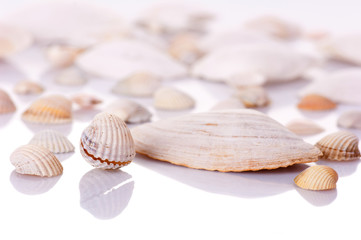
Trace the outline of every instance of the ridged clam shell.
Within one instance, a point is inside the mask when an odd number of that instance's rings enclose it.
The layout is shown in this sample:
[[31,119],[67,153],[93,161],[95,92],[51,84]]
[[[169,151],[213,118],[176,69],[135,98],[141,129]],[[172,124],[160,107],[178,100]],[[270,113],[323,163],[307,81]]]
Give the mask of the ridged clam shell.
[[83,50],[83,49],[78,47],[67,45],[51,45],[53,46],[49,46],[46,50],[46,56],[49,61],[54,67],[61,68],[67,67],[71,66],[74,62],[76,58]]
[[242,101],[246,108],[262,107],[267,106],[270,102],[270,100],[266,91],[263,87],[257,86],[250,86],[248,87],[238,88],[234,96],[235,97]]
[[119,99],[114,101],[105,108],[104,111],[110,113],[114,114],[121,118],[124,121],[128,123],[140,123],[149,121],[152,116],[152,114],[144,107],[136,102],[130,100],[124,99]]
[[153,74],[144,72],[138,72],[140,73],[135,73],[128,77],[117,82],[117,83],[112,89],[113,93],[125,95],[137,97],[151,97],[156,90],[160,86],[161,82],[161,80]]
[[348,128],[350,128],[361,129],[361,111],[353,110],[349,110],[351,111],[347,111],[341,114],[337,121],[337,125],[341,127]]
[[44,90],[44,88],[38,83],[32,81],[24,80],[19,82],[14,86],[14,91],[16,94],[23,95],[39,94],[43,92]]
[[72,143],[62,134],[59,132],[53,130],[47,129],[49,130],[44,130],[36,133],[32,139],[30,140],[29,144],[40,146],[49,149],[51,152],[56,153],[65,153],[72,152],[74,151],[74,147]]
[[72,102],[63,96],[59,95],[50,95],[48,96],[39,98],[32,103],[26,111],[22,114],[22,118],[24,121],[36,123],[42,123],[55,124],[68,123],[72,121]]
[[14,103],[11,99],[10,97],[4,90],[0,89],[0,114],[2,114],[14,112],[16,111],[16,108]]
[[238,172],[243,171],[254,171],[264,169],[272,169],[289,166],[294,164],[317,161],[322,154],[317,148],[307,143],[279,123],[260,112],[248,109],[239,109],[237,110],[211,111],[210,112],[190,114],[179,117],[166,119],[132,128],[132,132],[136,145],[137,152],[162,161],[167,161],[175,164],[197,169],[216,170],[225,172],[230,171]]
[[324,128],[323,128],[314,122],[308,119],[295,119],[286,124],[286,128],[287,128],[292,132],[298,135],[303,136],[312,135],[320,133],[324,131]]
[[234,109],[240,109],[245,108],[244,104],[238,99],[234,98],[230,98],[219,102],[210,109],[213,110],[217,110]]
[[336,171],[330,167],[322,165],[316,165],[308,168],[301,172],[294,180],[295,184],[299,187],[304,189],[313,190],[327,190],[334,189],[336,188],[336,184],[338,180],[338,175]]
[[163,87],[159,89],[154,93],[154,104],[155,108],[163,110],[181,110],[193,108],[195,104],[195,102],[193,98],[187,94],[177,89],[169,87]]
[[297,105],[298,108],[304,110],[318,111],[319,110],[328,110],[335,109],[337,105],[331,100],[326,97],[316,94],[310,94],[301,98],[301,99]]
[[59,175],[63,173],[63,168],[60,162],[51,151],[43,147],[35,145],[29,144],[20,147],[11,154],[10,159],[11,163],[16,167],[16,172],[23,174],[34,175],[44,177],[51,177]]
[[25,49],[30,46],[32,42],[32,38],[30,34],[18,28],[14,28],[13,26],[8,25],[0,24],[0,58],[8,57],[9,56],[14,53],[18,52]]
[[95,96],[91,94],[81,93],[78,94],[72,97],[72,101],[78,105],[82,108],[91,108],[98,104],[102,103],[102,100]]
[[94,167],[106,169],[116,169],[129,164],[135,156],[135,148],[133,139],[129,129],[124,122],[118,116],[104,112],[96,115],[91,123],[82,133],[80,143],[80,151],[85,160]]
[[358,146],[359,140],[357,136],[350,132],[344,131],[339,131],[328,135],[324,137],[314,145],[321,150],[323,154],[323,158],[328,160],[345,161],[356,160],[360,158],[360,152]]
[[58,84],[68,86],[78,86],[83,85],[88,81],[80,70],[76,68],[71,67],[65,69],[59,70],[54,77],[55,82]]

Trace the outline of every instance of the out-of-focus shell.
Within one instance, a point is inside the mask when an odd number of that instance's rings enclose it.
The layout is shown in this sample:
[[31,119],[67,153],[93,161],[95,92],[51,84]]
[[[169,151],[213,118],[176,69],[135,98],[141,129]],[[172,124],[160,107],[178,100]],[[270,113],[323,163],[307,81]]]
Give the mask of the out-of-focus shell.
[[311,110],[315,111],[322,110],[328,110],[335,109],[337,105],[331,100],[326,97],[316,94],[310,94],[304,96],[297,105],[298,108],[304,110]]
[[295,184],[299,187],[304,189],[313,190],[327,190],[334,189],[336,188],[336,184],[338,180],[338,175],[336,171],[330,167],[322,165],[316,165],[308,168],[303,171],[298,175],[296,177],[294,180]]
[[324,137],[314,145],[321,150],[323,154],[322,158],[329,160],[343,161],[347,161],[356,160],[360,158],[360,152],[358,146],[359,140],[357,136],[350,132],[344,131],[339,131],[328,135]]
[[74,62],[76,58],[84,49],[82,48],[77,47],[68,45],[51,45],[53,46],[49,46],[46,50],[46,56],[49,61],[54,67],[58,68],[62,68],[71,66]]
[[87,81],[87,80],[84,75],[79,69],[72,67],[64,69],[58,71],[55,76],[54,79],[57,84],[68,86],[77,86],[84,85]]
[[44,89],[39,83],[31,81],[25,80],[18,82],[14,87],[14,92],[17,94],[22,95],[26,95],[39,94],[43,92],[44,90]]
[[203,55],[203,53],[200,49],[198,44],[198,40],[195,35],[189,34],[179,34],[173,38],[168,49],[168,53],[173,57],[183,63],[187,64],[191,64],[193,63]]
[[228,98],[230,99],[223,100],[219,102],[210,109],[213,110],[217,110],[234,109],[240,109],[245,108],[245,107],[241,100],[234,98]]
[[11,162],[15,167],[17,172],[21,174],[34,175],[44,177],[51,177],[60,175],[63,171],[63,168],[60,162],[51,151],[43,147],[35,145],[29,144],[20,147],[13,152],[10,157]]
[[239,100],[243,102],[244,106],[248,108],[263,107],[267,106],[270,102],[270,100],[266,91],[263,87],[257,86],[248,86],[250,87],[238,88],[235,94],[234,93],[234,97],[238,98]]
[[79,93],[72,97],[72,101],[77,104],[82,108],[91,108],[103,102],[102,100],[95,96],[91,94],[81,93]]
[[237,172],[244,171],[254,171],[264,169],[274,169],[300,163],[312,162],[317,161],[322,154],[317,148],[307,143],[279,123],[260,112],[248,109],[239,109],[235,110],[213,111],[201,113],[190,114],[146,124],[131,129],[136,145],[137,152],[162,161],[167,161],[177,165],[187,166],[191,168],[224,171],[233,171]]
[[112,93],[127,95],[137,97],[151,97],[156,90],[160,86],[161,82],[161,80],[156,76],[150,73],[143,72],[139,72],[131,75],[126,78],[119,81],[117,83],[112,89]]
[[73,152],[75,148],[74,147],[72,143],[62,134],[59,132],[53,130],[47,129],[36,133],[32,139],[30,140],[29,144],[40,146],[49,149],[51,152],[56,153],[64,153]]
[[314,135],[320,133],[324,131],[324,128],[323,128],[314,122],[308,119],[294,119],[287,124],[285,125],[290,131],[295,133],[296,134],[301,136]]
[[195,102],[193,98],[187,94],[177,89],[169,87],[163,87],[159,89],[154,93],[154,104],[155,108],[162,110],[183,110],[193,108],[195,104]]
[[29,122],[38,123],[57,124],[68,123],[72,121],[72,104],[70,100],[63,96],[59,95],[50,95],[48,96],[42,97],[34,101],[29,107],[22,115],[22,120]]
[[140,123],[144,122],[149,121],[152,116],[152,115],[146,108],[139,104],[133,101],[125,99],[119,99],[114,101],[103,110],[106,112],[111,113],[116,115],[122,119],[124,121],[128,123]]
[[21,30],[12,26],[8,26],[3,24],[0,24],[0,59],[6,57],[10,56],[10,55],[22,50],[26,49],[28,47],[32,44],[32,37],[28,33]]
[[128,165],[135,158],[135,148],[133,139],[129,129],[121,118],[115,115],[104,112],[96,115],[88,127],[82,133],[80,141],[80,151],[85,160],[94,167],[105,169],[116,169]]
[[338,119],[337,121],[337,125],[341,127],[348,128],[352,128],[361,129],[361,111],[354,110],[350,110],[343,113],[341,115]]
[[14,112],[16,111],[16,107],[14,103],[10,97],[4,90],[0,89],[0,114],[2,114]]

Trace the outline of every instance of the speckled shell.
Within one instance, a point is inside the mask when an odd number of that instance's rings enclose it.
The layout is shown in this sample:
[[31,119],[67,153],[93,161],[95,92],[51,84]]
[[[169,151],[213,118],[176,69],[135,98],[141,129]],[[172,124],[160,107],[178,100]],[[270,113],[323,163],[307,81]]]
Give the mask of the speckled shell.
[[136,145],[136,151],[152,158],[171,163],[197,169],[216,170],[224,172],[232,171],[236,172],[247,171],[254,171],[264,169],[272,169],[289,166],[294,164],[317,161],[322,154],[317,148],[307,143],[279,123],[260,112],[248,109],[213,111],[202,113],[189,114],[174,118],[170,118],[132,128],[132,132]]
[[298,108],[304,110],[318,111],[321,110],[330,110],[335,109],[337,105],[331,100],[326,97],[316,94],[310,94],[303,97],[302,97],[300,101],[297,105]]
[[162,110],[183,110],[192,108],[195,106],[195,102],[193,98],[187,94],[177,89],[169,87],[163,87],[159,89],[154,93],[154,104],[155,108]]
[[17,94],[22,95],[26,95],[39,94],[43,92],[44,90],[44,89],[39,83],[31,81],[25,80],[18,82],[14,87],[14,92]]
[[9,25],[0,24],[0,59],[5,57],[9,57],[10,55],[22,50],[23,50],[30,46],[32,42],[32,38],[30,34],[18,28],[13,28],[15,27]]
[[337,125],[341,127],[348,128],[350,128],[361,129],[361,111],[353,110],[349,110],[351,111],[347,111],[341,114],[337,121]]
[[82,133],[80,143],[80,151],[85,160],[94,167],[105,169],[116,169],[127,165],[132,161],[135,156],[135,148],[133,139],[129,129],[124,122],[118,116],[104,112],[96,115],[90,124]]
[[358,146],[359,140],[357,136],[350,132],[344,131],[339,131],[328,135],[324,137],[314,145],[321,150],[323,154],[323,158],[329,160],[343,161],[347,161],[356,160],[360,158],[360,152]]
[[314,122],[308,119],[295,119],[291,121],[285,126],[288,128],[288,129],[298,135],[303,136],[314,135],[320,133],[324,131],[324,128],[323,128]]
[[84,75],[79,69],[73,67],[69,67],[71,68],[62,69],[58,71],[54,77],[55,82],[60,85],[71,86],[79,86],[84,85],[87,81],[86,77]]
[[40,98],[34,101],[29,107],[22,115],[22,119],[27,122],[38,123],[57,124],[68,123],[72,121],[72,102],[63,96],[59,95],[50,95],[45,97]]
[[230,99],[223,100],[214,105],[211,109],[212,110],[217,110],[234,109],[240,109],[245,108],[244,104],[238,99],[234,98],[230,98]]
[[78,47],[67,45],[52,45],[47,48],[45,53],[47,58],[52,65],[57,68],[62,68],[71,66],[74,62],[76,58],[83,50],[83,49]]
[[60,162],[51,151],[43,147],[30,144],[19,147],[13,152],[10,157],[11,162],[16,168],[16,172],[23,174],[34,175],[44,177],[51,177],[60,175],[63,171],[63,168]]
[[43,130],[39,132],[36,133],[30,141],[29,144],[40,146],[46,148],[52,152],[55,153],[64,153],[73,152],[75,148],[74,147],[72,143],[62,134],[59,132],[53,130],[47,129],[49,130]]
[[114,101],[105,108],[104,111],[110,113],[114,114],[121,118],[124,121],[130,123],[140,123],[144,122],[149,121],[152,116],[152,114],[144,107],[136,102],[130,100],[124,99],[119,99]]
[[14,103],[11,99],[10,97],[4,90],[0,89],[0,114],[2,114],[14,112],[16,111],[16,108]]
[[102,103],[102,100],[95,96],[91,94],[81,93],[79,93],[72,97],[72,101],[78,105],[82,108],[91,108],[98,104]]
[[257,86],[250,86],[248,87],[238,88],[234,96],[235,97],[242,101],[246,108],[264,107],[267,106],[270,102],[270,100],[266,91],[263,87]]
[[336,188],[336,184],[338,180],[338,175],[336,171],[330,167],[322,165],[316,165],[308,168],[303,171],[298,175],[296,177],[294,180],[295,184],[299,187],[304,189],[313,190],[327,190],[334,189]]

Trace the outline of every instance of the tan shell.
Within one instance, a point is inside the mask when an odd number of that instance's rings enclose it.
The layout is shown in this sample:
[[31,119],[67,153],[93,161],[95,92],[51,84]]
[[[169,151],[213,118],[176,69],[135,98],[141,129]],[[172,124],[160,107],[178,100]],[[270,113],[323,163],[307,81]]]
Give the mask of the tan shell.
[[230,98],[219,102],[210,109],[213,110],[217,110],[234,109],[240,109],[245,108],[244,104],[238,99],[234,98]]
[[30,144],[19,147],[13,152],[10,157],[10,161],[16,168],[16,172],[23,174],[34,175],[44,177],[51,177],[59,175],[63,173],[63,168],[59,160],[55,156],[54,154],[47,149],[43,147]]
[[329,160],[343,161],[347,161],[356,160],[360,158],[360,152],[358,146],[359,140],[357,136],[350,132],[344,131],[339,131],[328,135],[324,137],[314,145],[321,150],[323,154],[323,158]]
[[116,169],[128,165],[135,158],[135,148],[133,139],[129,129],[124,122],[118,116],[104,112],[96,115],[90,124],[82,133],[80,141],[80,151],[85,160],[94,167],[105,169]]
[[169,87],[163,87],[159,89],[154,93],[154,104],[155,108],[162,110],[183,110],[192,108],[195,106],[195,102],[193,98],[187,94],[177,89]]
[[43,92],[44,90],[44,89],[39,83],[31,81],[25,80],[18,82],[14,87],[14,92],[17,94],[22,95],[26,95],[39,94]]
[[308,119],[295,119],[286,124],[285,126],[291,131],[298,135],[302,136],[313,135],[323,132],[325,129],[320,126],[314,122]]
[[313,190],[327,190],[334,189],[336,188],[336,184],[338,180],[338,175],[336,171],[330,167],[322,165],[316,165],[308,168],[303,171],[298,175],[296,177],[294,180],[295,184],[299,187],[304,189]]
[[50,95],[45,97],[40,98],[34,101],[29,107],[22,115],[22,119],[27,122],[40,123],[57,124],[68,123],[72,121],[72,102],[63,96],[59,95]]
[[151,97],[156,90],[160,86],[161,82],[160,78],[150,73],[144,72],[139,72],[133,74],[128,77],[117,82],[117,83],[112,89],[113,93],[125,95],[137,97]]
[[82,108],[91,108],[98,104],[102,103],[102,100],[95,96],[91,94],[82,93],[78,93],[78,94],[72,97],[72,101],[77,104]]
[[319,110],[330,110],[336,108],[337,105],[331,100],[323,96],[316,94],[311,94],[304,96],[300,101],[297,106],[299,109],[306,110],[318,111]]
[[80,70],[72,67],[64,69],[58,71],[54,78],[54,79],[57,84],[68,86],[78,86],[83,85],[88,81]]
[[32,41],[32,37],[28,33],[23,31],[23,30],[9,26],[1,24],[0,25],[0,58],[7,57],[11,56],[10,55],[25,49],[31,45]]
[[188,33],[184,33],[178,35],[173,38],[168,49],[168,53],[173,57],[178,60],[186,64],[191,64],[201,57],[203,53],[198,46],[197,38],[193,35]]
[[322,154],[317,148],[305,142],[279,123],[260,112],[248,109],[239,109],[235,110],[214,111],[184,115],[179,117],[166,119],[132,128],[132,132],[136,145],[136,151],[158,160],[171,162],[171,163],[197,169],[216,170],[224,172],[232,171],[236,172],[247,171],[254,171],[264,169],[272,169],[289,166],[294,164],[317,161]]
[[234,97],[238,98],[241,102],[242,101],[245,106],[245,107],[250,108],[259,107],[263,107],[267,106],[270,102],[270,100],[266,91],[263,87],[257,86],[252,86],[248,87],[238,88],[236,94],[235,92]]
[[105,108],[104,111],[110,113],[114,114],[121,118],[124,121],[128,123],[140,123],[149,121],[152,116],[152,114],[144,107],[136,102],[130,100],[124,99],[119,99],[114,101]]
[[361,111],[354,110],[350,110],[341,114],[342,115],[338,118],[337,123],[338,126],[346,128],[350,128],[361,129]]
[[47,129],[49,130],[44,130],[36,133],[32,139],[30,140],[29,144],[40,146],[49,149],[51,152],[56,153],[64,153],[73,152],[75,148],[74,147],[72,143],[62,134],[59,132],[53,130]]
[[74,62],[76,58],[83,50],[83,49],[78,47],[67,45],[51,45],[53,46],[49,46],[46,50],[46,56],[47,58],[54,67],[61,68],[67,67],[71,66]]
[[14,103],[11,99],[10,97],[4,90],[0,89],[0,114],[2,114],[14,112],[16,111],[16,108]]

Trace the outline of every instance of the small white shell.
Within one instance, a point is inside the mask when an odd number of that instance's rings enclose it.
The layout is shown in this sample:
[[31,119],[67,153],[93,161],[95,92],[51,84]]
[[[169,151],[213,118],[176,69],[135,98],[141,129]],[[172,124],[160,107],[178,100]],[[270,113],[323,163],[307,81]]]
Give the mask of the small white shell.
[[262,107],[267,106],[270,102],[270,100],[266,91],[263,87],[257,86],[253,86],[248,87],[238,88],[234,96],[235,97],[242,101],[245,106],[245,107],[249,108],[258,107]]
[[91,108],[98,104],[102,103],[102,100],[91,94],[81,93],[79,93],[72,97],[72,101],[77,104],[82,108]]
[[32,41],[32,40],[31,36],[27,33],[17,28],[0,24],[0,59],[6,57],[10,56],[12,54],[25,49],[31,45]]
[[39,83],[31,81],[25,80],[18,82],[14,87],[14,92],[17,94],[22,95],[26,95],[39,94],[43,92],[44,90],[44,89]]
[[2,114],[14,112],[16,111],[16,108],[14,103],[11,99],[10,97],[4,90],[0,89],[0,114]]
[[346,128],[352,128],[361,129],[361,111],[354,110],[350,110],[343,113],[341,115],[338,119],[337,124],[338,126]]
[[54,67],[61,68],[67,67],[71,66],[74,62],[76,58],[83,50],[82,48],[72,46],[68,45],[51,45],[53,46],[49,46],[46,50],[46,56],[49,61]]
[[303,136],[312,135],[320,133],[324,131],[324,128],[323,128],[314,122],[308,119],[295,119],[286,124],[285,126],[291,131],[298,135]]
[[200,49],[198,45],[198,40],[195,36],[190,34],[184,33],[185,34],[180,34],[174,37],[170,43],[168,50],[168,53],[173,57],[183,63],[188,64],[188,65],[193,63],[203,55],[203,53]]
[[238,109],[245,108],[244,104],[238,99],[234,98],[230,98],[219,102],[210,109],[212,110],[216,110],[233,109]]
[[87,80],[83,74],[79,69],[72,67],[69,68],[60,70],[57,72],[54,78],[55,82],[58,84],[68,86],[77,86],[84,85],[87,81]]
[[187,94],[177,89],[169,87],[162,87],[155,92],[154,97],[154,104],[155,108],[162,110],[183,110],[193,108],[195,104],[195,102],[193,98]]
[[118,99],[113,102],[104,109],[105,112],[111,113],[116,115],[122,119],[124,121],[130,123],[140,123],[149,121],[152,115],[146,108],[139,104],[133,101],[125,99]]
[[44,130],[36,133],[32,139],[30,140],[29,144],[40,146],[49,149],[51,152],[56,153],[64,153],[73,152],[75,148],[74,147],[72,143],[63,135],[59,132],[53,130],[47,129],[49,130]]

